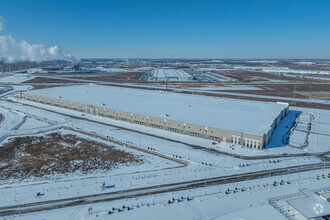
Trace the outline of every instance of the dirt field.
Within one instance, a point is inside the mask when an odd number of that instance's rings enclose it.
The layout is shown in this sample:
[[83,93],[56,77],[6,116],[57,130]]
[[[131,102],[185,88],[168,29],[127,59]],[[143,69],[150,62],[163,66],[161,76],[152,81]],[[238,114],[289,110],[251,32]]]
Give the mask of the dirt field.
[[0,180],[16,179],[20,180],[31,177],[42,177],[46,175],[73,173],[77,171],[84,174],[98,170],[110,170],[121,164],[128,164],[142,163],[142,160],[129,153],[123,151],[117,150],[112,147],[99,142],[87,140],[73,135],[63,135],[59,133],[53,133],[46,136],[36,136],[18,137],[11,140],[0,148]]
[[237,70],[235,71],[230,71],[226,72],[225,76],[238,80],[236,81],[245,83],[249,82],[260,81],[265,81],[278,80],[290,82],[301,82],[308,83],[312,82],[315,83],[326,82],[323,80],[306,78],[288,77],[289,76],[279,75],[275,75],[268,73],[253,71]]
[[307,97],[310,97],[314,99],[317,99],[330,100],[330,92],[328,91],[318,91],[320,92],[314,91],[310,92],[298,91],[297,94]]
[[270,102],[276,102],[278,101],[287,103],[291,106],[301,107],[308,108],[323,109],[330,110],[330,105],[326,104],[322,104],[310,102],[311,103],[305,102],[281,100],[280,98],[266,98],[254,97],[240,96],[239,94],[237,95],[217,94],[204,92],[194,92],[184,91],[180,91],[177,93],[192,94],[197,95],[201,95],[217,97],[229,98],[236,99],[251,100],[255,101]]
[[[40,89],[49,88],[56,87],[65,86],[61,84],[56,85],[48,84],[49,85],[42,84],[44,85],[36,84],[31,84],[29,85],[33,86],[33,90]],[[67,85],[68,84],[64,85],[67,86]],[[74,85],[73,83],[72,85]]]
[[24,82],[25,83],[86,83],[83,81],[78,81],[67,79],[69,80],[60,79],[50,78],[38,77],[33,78],[35,79],[31,79]]
[[122,82],[120,83],[129,82],[138,82],[138,79],[142,76],[144,72],[123,72],[121,73],[117,73],[97,74],[91,74],[83,76],[82,75],[78,75],[74,77],[67,77],[70,78],[78,79],[91,80],[103,82]]
[[[313,98],[323,99],[322,98],[322,94],[324,98],[328,98],[329,96],[330,88],[330,84],[310,83],[303,83],[293,84],[289,83],[291,84],[256,84],[252,86],[254,86],[261,89],[262,90],[226,90],[226,92],[238,93],[245,94],[272,96],[286,97],[293,98],[291,97],[307,99],[311,96]],[[296,91],[295,96],[294,94],[294,90]],[[220,91],[222,90],[217,90]]]

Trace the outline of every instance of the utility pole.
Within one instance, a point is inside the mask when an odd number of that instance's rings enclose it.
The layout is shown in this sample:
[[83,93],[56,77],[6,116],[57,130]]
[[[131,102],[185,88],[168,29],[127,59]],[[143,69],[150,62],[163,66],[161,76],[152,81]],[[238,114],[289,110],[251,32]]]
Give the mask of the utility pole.
[[165,89],[167,92],[168,84],[168,77],[166,75],[165,80],[165,85],[166,89]]
[[295,98],[296,96],[296,84],[294,84],[293,93],[292,99],[294,100],[292,100],[294,105],[296,104]]

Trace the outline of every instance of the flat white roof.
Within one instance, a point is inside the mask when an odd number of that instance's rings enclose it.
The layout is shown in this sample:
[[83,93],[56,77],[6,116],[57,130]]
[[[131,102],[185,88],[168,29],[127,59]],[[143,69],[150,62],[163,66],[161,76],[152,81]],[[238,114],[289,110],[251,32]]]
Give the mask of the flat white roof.
[[220,98],[158,91],[147,90],[86,84],[74,86],[56,87],[30,91],[26,93],[73,102],[93,105],[110,109],[139,114],[172,120],[210,127],[261,135],[267,132],[272,124],[274,119],[279,115],[281,111],[287,107],[287,104],[264,102],[247,101],[235,99]]
[[179,79],[183,79],[192,78],[192,76],[184,71],[183,70],[167,69],[155,69],[152,77],[161,79],[165,79],[167,77],[177,77]]

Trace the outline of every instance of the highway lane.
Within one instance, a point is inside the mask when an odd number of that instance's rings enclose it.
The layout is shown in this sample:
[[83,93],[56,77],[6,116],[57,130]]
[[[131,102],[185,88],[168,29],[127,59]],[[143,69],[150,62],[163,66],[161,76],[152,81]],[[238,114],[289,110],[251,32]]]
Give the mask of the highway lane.
[[0,216],[5,216],[19,214],[30,213],[49,210],[88,204],[118,200],[128,198],[134,198],[143,196],[159,194],[169,192],[186,190],[213,185],[218,185],[258,179],[276,176],[287,175],[289,174],[330,168],[330,163],[317,163],[315,164],[302,165],[283,168],[279,168],[275,169],[231,175],[188,181],[179,182],[175,183],[151,186],[150,187],[134,188],[127,190],[90,195],[49,201],[25,204],[22,204],[18,206],[14,206],[0,207]]

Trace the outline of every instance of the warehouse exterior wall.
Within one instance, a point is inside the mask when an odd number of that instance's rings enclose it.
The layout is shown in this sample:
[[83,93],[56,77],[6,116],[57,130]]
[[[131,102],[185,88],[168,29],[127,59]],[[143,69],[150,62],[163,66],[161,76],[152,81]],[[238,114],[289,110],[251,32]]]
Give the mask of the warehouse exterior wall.
[[118,114],[116,110],[108,109],[106,109],[106,116],[111,118],[118,119]]
[[155,117],[148,116],[148,126],[152,127],[161,128],[159,129],[164,129],[164,119],[159,118]]
[[138,114],[132,113],[132,119],[133,123],[144,125],[147,125],[147,116]]
[[74,110],[82,112],[80,111],[82,111],[86,113],[92,113],[90,112],[92,111],[88,110],[88,106],[84,105],[83,107],[82,104],[71,102],[71,109]]
[[94,106],[92,105],[76,103],[63,100],[55,99],[19,92],[17,92],[18,97],[28,100],[51,105],[73,110],[115,119],[148,126],[163,129],[174,132],[195,136],[197,137],[210,139],[219,142],[225,142],[243,145],[243,146],[256,149],[261,149],[269,143],[272,132],[278,125],[281,119],[286,115],[287,115],[289,106],[282,110],[274,120],[268,131],[262,135],[257,135],[248,133],[244,133],[209,127],[165,119],[138,114],[121,111]]
[[287,107],[281,111],[277,117],[274,120],[270,128],[264,135],[262,140],[261,141],[262,144],[259,144],[263,147],[265,146],[270,142],[271,136],[275,128],[277,128],[277,127],[282,119],[288,114],[289,109],[289,105],[286,103],[283,104],[287,104]]
[[182,122],[175,121],[166,119],[166,130],[179,133],[183,133],[184,131],[184,123]]
[[215,141],[222,142],[232,142],[234,136],[240,137],[242,134],[241,132],[225,130],[216,128],[208,127],[207,130],[207,135],[208,139],[217,140]]
[[259,135],[251,134],[247,133],[243,133],[243,140],[242,145],[246,147],[258,149],[262,149],[263,147],[263,136]]
[[122,111],[118,111],[118,119],[121,120],[131,122],[131,113]]
[[268,132],[264,134],[264,146],[265,146],[269,143],[271,135],[273,130],[268,130]]
[[284,102],[277,102],[275,103],[282,104],[286,104],[287,105],[286,108],[281,111],[282,117],[282,118],[288,114],[289,108],[289,104]]
[[106,108],[99,107],[95,107],[95,109],[96,115],[100,116],[107,117],[106,112]]
[[203,138],[205,138],[205,126],[197,125],[189,123],[186,123],[185,126],[185,134],[192,135],[190,136],[195,136]]

